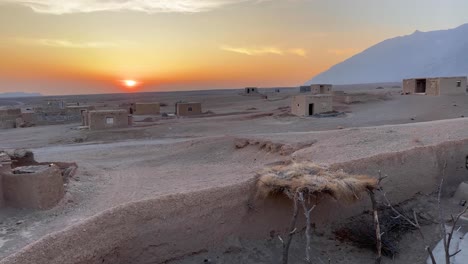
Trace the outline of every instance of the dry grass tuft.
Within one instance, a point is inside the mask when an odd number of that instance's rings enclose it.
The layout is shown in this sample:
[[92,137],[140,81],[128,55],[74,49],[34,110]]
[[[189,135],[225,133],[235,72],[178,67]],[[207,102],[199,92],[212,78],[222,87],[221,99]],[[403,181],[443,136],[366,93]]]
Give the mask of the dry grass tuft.
[[322,167],[310,162],[297,163],[291,161],[290,163],[273,166],[262,171],[259,175],[257,184],[258,194],[265,197],[271,195],[284,193],[289,195],[299,192],[319,198],[327,195],[339,200],[350,202],[358,200],[363,192],[376,189],[378,184],[378,180],[369,176],[361,175],[351,175],[346,173],[341,170],[335,171],[331,171],[324,167]]

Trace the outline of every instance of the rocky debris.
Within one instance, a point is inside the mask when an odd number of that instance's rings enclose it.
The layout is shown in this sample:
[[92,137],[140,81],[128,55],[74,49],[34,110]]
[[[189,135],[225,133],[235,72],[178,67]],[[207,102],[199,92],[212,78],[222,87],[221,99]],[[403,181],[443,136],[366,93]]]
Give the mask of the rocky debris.
[[18,127],[22,128],[33,127],[35,126],[35,124],[28,122],[23,122],[19,124],[18,123]]
[[36,165],[37,163],[34,158],[34,154],[31,150],[23,149],[15,149],[13,150],[9,150],[3,151],[9,156],[12,161],[13,168],[14,167],[27,166],[32,165]]
[[83,143],[84,142],[84,138],[74,138],[73,141],[75,143]]
[[19,174],[34,173],[42,171],[53,165],[57,166],[60,170],[62,174],[65,184],[70,178],[74,176],[78,167],[76,163],[62,162],[44,162],[38,163],[34,158],[34,154],[31,150],[23,149],[16,149],[10,150],[0,151],[0,168],[2,163],[7,164],[11,163],[13,168],[12,173],[15,174]]
[[235,141],[235,145],[237,149],[240,149],[245,147],[249,145],[249,141],[246,139],[236,139]]
[[0,152],[0,163],[5,162],[11,162],[11,158],[10,157],[7,153],[3,152]]
[[62,174],[64,182],[68,182],[69,179],[75,175],[77,168],[78,168],[76,164],[73,164],[66,168],[67,169],[62,170]]
[[17,167],[12,170],[13,174],[27,174],[41,172],[48,169],[51,166],[49,165],[32,165],[34,166],[29,166]]
[[240,138],[235,140],[234,144],[235,144],[236,149],[241,149],[246,147],[250,145],[257,146],[262,150],[273,153],[278,153],[283,156],[289,155],[299,150],[310,146],[317,142],[314,140],[302,143],[292,144],[294,145],[282,143],[269,141],[265,141],[257,139],[244,139]]

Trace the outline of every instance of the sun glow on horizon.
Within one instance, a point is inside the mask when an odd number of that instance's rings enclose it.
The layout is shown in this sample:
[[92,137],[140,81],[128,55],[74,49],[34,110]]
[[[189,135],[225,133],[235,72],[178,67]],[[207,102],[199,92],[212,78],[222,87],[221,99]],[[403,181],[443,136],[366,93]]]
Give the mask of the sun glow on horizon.
[[134,80],[128,79],[127,80],[123,80],[122,82],[127,88],[131,89],[138,85],[138,82]]

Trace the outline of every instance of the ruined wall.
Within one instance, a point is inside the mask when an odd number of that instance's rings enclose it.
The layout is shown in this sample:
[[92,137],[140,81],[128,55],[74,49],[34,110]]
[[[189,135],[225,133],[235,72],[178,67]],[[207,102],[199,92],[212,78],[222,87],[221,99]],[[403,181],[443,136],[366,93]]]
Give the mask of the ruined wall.
[[128,113],[126,110],[97,110],[93,111],[88,111],[88,125],[90,130],[96,130],[116,128],[124,128],[129,126],[129,122]]
[[[233,185],[188,193],[170,195],[126,204],[113,208],[59,232],[47,236],[17,253],[0,261],[0,264],[98,264],[106,263],[127,264],[162,263],[169,260],[175,260],[194,253],[216,247],[232,236],[250,239],[269,239],[280,234],[284,235],[291,216],[291,201],[281,197],[262,199],[255,196],[255,181],[253,177],[249,180]],[[468,178],[468,171],[465,167],[465,161],[468,154],[468,140],[458,140],[431,146],[423,146],[405,151],[383,154],[372,157],[331,165],[333,167],[356,173],[366,173],[377,177],[379,169],[389,177],[382,182],[390,200],[395,203],[411,198],[418,192],[427,193],[436,191],[442,175],[446,177],[444,189],[447,195],[455,189],[459,182]],[[349,205],[329,200],[322,201],[314,211],[313,222],[319,227],[325,224],[336,223],[370,208],[368,198],[364,195],[358,204]]]
[[377,177],[379,169],[383,175],[387,175],[386,184],[386,190],[393,196],[395,201],[400,201],[406,199],[414,194],[415,190],[425,193],[429,193],[436,190],[443,176],[447,179],[444,180],[444,188],[445,194],[449,194],[453,192],[460,182],[468,180],[468,170],[465,165],[468,155],[468,139],[456,141],[447,142],[434,146],[423,146],[412,149],[406,151],[387,153],[371,157],[333,165],[332,168],[340,168],[349,173],[362,173]]
[[185,116],[198,115],[202,114],[202,110],[201,103],[197,103],[193,102],[194,103],[177,103],[176,106],[176,114],[179,116]]
[[0,109],[0,129],[3,129],[16,128],[17,118],[21,118],[21,109],[17,108],[19,109]]
[[134,111],[135,110],[134,114],[137,115],[156,115],[160,114],[160,104],[158,103],[137,103],[136,102]]
[[74,105],[76,106],[67,106],[66,109],[66,114],[69,116],[73,117],[73,120],[80,120],[81,116],[81,113],[84,111],[90,111],[95,110],[95,107],[93,106],[86,105],[78,106]]
[[30,123],[34,124],[35,122],[35,114],[30,112],[26,112],[28,113],[22,113],[21,117],[22,117],[23,122]]
[[37,109],[34,115],[35,124],[38,125],[43,125],[64,124],[78,122],[79,122],[80,118],[79,116],[68,115],[66,111],[67,110],[61,109],[63,110],[53,110]]
[[6,206],[17,208],[46,209],[53,207],[62,199],[64,192],[62,173],[58,167],[54,165],[39,165],[41,166],[23,167],[15,168],[18,170],[29,168],[34,168],[28,173],[21,172],[21,173],[8,172],[2,173],[3,181],[3,194]]
[[3,191],[3,174],[11,171],[11,161],[10,156],[3,152],[0,152],[0,208],[4,206],[5,206]]

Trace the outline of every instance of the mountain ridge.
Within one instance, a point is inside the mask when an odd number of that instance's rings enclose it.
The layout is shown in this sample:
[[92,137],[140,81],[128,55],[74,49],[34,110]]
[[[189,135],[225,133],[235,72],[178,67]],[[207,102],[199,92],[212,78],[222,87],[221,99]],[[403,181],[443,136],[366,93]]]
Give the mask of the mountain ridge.
[[0,98],[9,98],[26,97],[34,97],[41,96],[43,95],[39,93],[35,93],[17,92],[8,92],[6,93],[0,93]]
[[424,32],[417,30],[410,35],[398,36],[384,40],[345,60],[333,66],[327,70],[317,75],[305,84],[320,83],[329,83],[337,85],[344,84],[372,83],[383,82],[391,82],[400,81],[405,78],[420,77],[459,76],[466,76],[468,73],[468,23],[452,29],[439,30]]

